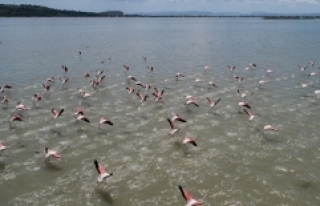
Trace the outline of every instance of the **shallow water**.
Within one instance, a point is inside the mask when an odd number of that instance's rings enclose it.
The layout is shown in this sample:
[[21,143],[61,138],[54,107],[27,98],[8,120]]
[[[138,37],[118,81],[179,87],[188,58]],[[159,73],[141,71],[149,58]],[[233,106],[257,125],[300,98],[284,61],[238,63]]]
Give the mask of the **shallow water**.
[[[319,77],[308,77],[309,72],[318,71],[320,32],[317,20],[291,21],[253,19],[221,18],[1,18],[0,49],[0,85],[8,84],[13,85],[13,89],[6,89],[2,95],[7,95],[11,101],[1,105],[0,122],[1,140],[4,145],[19,143],[5,151],[0,158],[0,205],[159,205],[182,205],[186,203],[177,188],[181,185],[197,199],[204,197],[205,205],[316,205],[320,204],[319,163],[319,97],[311,92],[320,88]],[[146,91],[125,78],[131,74],[140,81],[165,90],[163,103],[154,102],[153,89]],[[95,191],[97,173],[93,164],[94,158],[115,174]],[[17,101],[21,101],[30,109],[22,113],[24,122],[12,122],[12,129],[7,125]],[[90,81],[82,76],[86,71],[95,76],[96,70],[103,70],[106,78],[97,91],[89,85]],[[180,130],[173,138],[169,136],[170,127],[166,119],[174,112],[186,119],[187,123],[175,123]],[[62,150],[62,159],[44,163],[44,147]],[[250,102],[252,113],[259,115],[251,122],[236,102],[242,99]],[[149,95],[147,102],[140,104],[136,94],[129,95],[125,88],[130,85]],[[91,122],[87,124],[83,122],[75,123],[74,108],[81,106]],[[186,134],[192,137],[198,136],[196,148],[189,144],[186,150],[180,142]],[[56,77],[49,94],[45,94],[41,84],[50,76]],[[189,94],[197,96],[199,108],[192,105],[186,106],[184,96]],[[114,121],[114,126],[105,125],[98,131],[97,124],[102,115]],[[96,94],[84,101],[77,93],[77,88],[82,88]],[[65,112],[58,118],[51,121],[53,108],[64,108]],[[262,133],[263,125],[275,124],[279,131]],[[210,109],[207,97],[215,99],[221,98],[221,102],[214,109]],[[306,66],[309,61],[315,61],[316,65],[301,73],[298,65]],[[33,93],[41,93],[43,100],[33,105],[32,99]],[[253,93],[247,98],[241,98],[237,93],[237,89]],[[71,80],[63,88],[59,79],[65,75]],[[178,72],[185,74],[179,81],[174,81],[174,75]],[[242,69],[255,62],[258,66],[247,71]],[[70,71],[64,75],[60,65],[67,65]],[[219,88],[211,88],[206,83],[213,80]],[[299,83],[312,83],[308,88],[300,88]],[[258,80],[269,80],[268,84],[258,86]],[[244,81],[239,83],[233,76],[244,76]],[[236,65],[235,71],[231,72],[226,65]],[[130,65],[130,71],[124,72],[123,64]],[[154,66],[154,73],[149,73],[146,66]],[[194,78],[201,78],[205,82],[195,83]],[[273,69],[275,73],[267,74],[265,69]],[[210,66],[210,70],[203,70],[204,66]]]

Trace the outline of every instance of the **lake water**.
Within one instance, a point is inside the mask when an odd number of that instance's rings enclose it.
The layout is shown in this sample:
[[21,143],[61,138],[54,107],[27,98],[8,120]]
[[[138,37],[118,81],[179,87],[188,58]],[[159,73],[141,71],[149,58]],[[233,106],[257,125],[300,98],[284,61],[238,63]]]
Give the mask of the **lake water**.
[[[5,89],[1,96],[8,95],[10,103],[1,105],[0,120],[1,142],[6,146],[15,144],[0,156],[0,205],[105,205],[120,206],[185,205],[185,201],[179,191],[178,184],[189,191],[195,199],[204,199],[204,205],[320,205],[320,132],[319,97],[313,91],[320,89],[319,76],[307,76],[312,72],[318,72],[320,63],[320,33],[319,20],[264,20],[257,18],[0,18],[0,85],[11,84],[13,89]],[[147,91],[125,78],[131,74],[140,81],[164,90],[163,103],[154,101],[153,88]],[[114,175],[96,189],[97,172],[92,162],[95,158]],[[8,121],[18,101],[22,101],[30,110],[20,113],[23,117],[23,122],[13,122],[9,128]],[[181,130],[172,137],[169,136],[170,127],[167,120],[174,112],[186,119],[187,123],[175,122]],[[92,78],[83,78],[84,72],[90,72],[93,77],[97,70],[103,70],[106,77],[97,90],[89,85]],[[44,147],[62,150],[61,158],[44,163]],[[75,122],[73,111],[77,107],[82,107],[91,123]],[[250,121],[237,102],[241,100],[250,102],[251,112],[259,116]],[[136,94],[127,94],[127,85],[139,89],[141,94],[148,93],[147,102],[140,104]],[[186,149],[181,143],[186,134],[191,137],[199,136],[196,140],[198,146],[188,145]],[[99,131],[97,125],[101,115],[113,120],[114,126],[104,125]],[[42,85],[51,76],[56,77],[49,93],[45,94]],[[198,99],[199,107],[185,104],[185,95],[193,95]],[[85,100],[77,93],[77,88],[82,88],[92,93],[96,92],[93,97]],[[66,110],[60,117],[51,121],[53,108]],[[210,109],[207,97],[222,100],[214,109]],[[264,125],[275,124],[279,131],[262,132]],[[44,98],[33,106],[32,99],[34,93],[40,93]],[[237,94],[237,89],[253,93],[244,99]],[[62,87],[59,77],[68,76],[69,82]],[[174,75],[179,72],[187,76],[176,81]],[[251,63],[258,65],[249,70],[242,70]],[[211,88],[208,81],[214,81],[219,88]],[[69,70],[65,75],[60,65],[66,65]],[[232,73],[226,65],[233,65],[237,68]],[[269,84],[259,85],[258,80],[268,80]],[[309,83],[308,87],[303,88],[297,83]],[[146,66],[154,66],[154,72],[149,72]],[[125,73],[123,65],[128,65],[131,69]],[[240,83],[234,76],[245,77]],[[302,72],[298,65],[309,67]],[[205,81],[195,83],[195,77]],[[274,73],[267,73],[267,69],[273,69]],[[312,67],[310,61],[316,61]]]

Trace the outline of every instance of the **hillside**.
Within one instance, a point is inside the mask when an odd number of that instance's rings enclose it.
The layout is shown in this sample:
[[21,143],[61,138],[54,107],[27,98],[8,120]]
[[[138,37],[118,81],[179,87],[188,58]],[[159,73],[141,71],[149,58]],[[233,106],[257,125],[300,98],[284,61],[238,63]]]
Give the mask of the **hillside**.
[[4,4],[0,4],[0,17],[108,17],[123,16],[123,12],[119,11],[108,11],[99,13],[89,12],[85,12],[69,10],[64,10],[54,9],[42,6],[34,5],[20,4],[22,5]]

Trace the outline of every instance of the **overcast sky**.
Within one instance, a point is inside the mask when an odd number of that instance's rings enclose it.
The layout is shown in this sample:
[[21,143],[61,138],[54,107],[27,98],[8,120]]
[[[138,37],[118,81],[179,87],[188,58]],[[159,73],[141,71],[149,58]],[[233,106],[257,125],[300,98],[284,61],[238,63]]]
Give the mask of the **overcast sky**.
[[221,12],[239,12],[244,13],[261,11],[283,13],[306,13],[315,12],[320,13],[320,0],[0,0],[0,4],[30,4],[41,5],[53,8],[75,10],[99,12],[111,10],[119,10],[125,13],[148,12],[175,11],[198,11]]

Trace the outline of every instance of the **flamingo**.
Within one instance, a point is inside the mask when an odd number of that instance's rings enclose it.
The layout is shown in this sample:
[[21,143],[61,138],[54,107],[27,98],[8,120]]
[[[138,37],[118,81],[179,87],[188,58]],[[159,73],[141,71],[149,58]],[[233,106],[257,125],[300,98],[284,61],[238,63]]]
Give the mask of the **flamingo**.
[[105,168],[100,164],[99,164],[97,160],[95,158],[94,163],[95,167],[98,173],[97,183],[98,183],[96,187],[96,188],[104,181],[108,178],[112,176],[113,174],[114,173],[110,173],[106,172]]
[[23,105],[21,101],[19,101],[16,106],[16,110],[29,110],[25,107],[24,103]]
[[17,121],[23,121],[22,117],[16,114],[15,114],[13,115],[12,115],[9,121],[9,128],[11,128],[11,126],[12,122]]
[[62,109],[59,111],[55,109],[52,109],[51,111],[53,115],[53,118],[57,118],[61,116],[64,111],[64,109]]
[[131,87],[126,87],[126,89],[130,95],[131,94],[134,93],[135,89]]
[[234,71],[236,67],[234,66],[227,65],[227,67],[231,70],[229,71]]
[[146,101],[148,96],[148,95],[143,96],[142,94],[138,93],[136,93],[137,95],[140,99],[140,103],[142,103]]
[[154,70],[153,66],[147,66],[147,69],[150,71],[148,72],[153,72]]
[[219,98],[215,101],[212,99],[208,97],[207,96],[207,100],[208,100],[210,104],[210,108],[213,108],[222,100]]
[[36,102],[41,101],[42,98],[41,97],[39,93],[35,93],[37,94],[34,94],[33,103]]
[[173,135],[179,131],[180,129],[176,127],[174,123],[169,119],[171,118],[167,118],[168,123],[169,122],[171,129],[169,133],[169,134],[173,136]]
[[50,160],[50,158],[56,158],[54,159],[58,158],[61,158],[60,154],[56,151],[54,150],[49,149],[49,147],[46,147],[45,150],[45,162]]
[[89,123],[90,121],[87,117],[81,114],[77,114],[79,115],[76,117],[76,122],[81,121],[83,121]]
[[218,88],[217,83],[216,85],[213,81],[209,81],[208,84],[209,85],[210,85],[214,87]]
[[130,69],[128,65],[123,65],[123,66],[125,70],[125,71],[129,71],[129,69]]
[[101,129],[101,125],[104,124],[113,125],[113,122],[111,120],[104,117],[101,117],[98,125],[98,129],[100,130]]
[[309,66],[304,66],[298,65],[298,67],[299,67],[301,71],[305,71],[308,67]]
[[2,94],[5,90],[6,89],[10,89],[13,87],[10,85],[2,85],[4,86],[0,87],[0,91]]
[[10,148],[15,145],[21,143],[18,141],[9,146],[5,146],[1,143],[3,142],[0,142],[0,156],[1,156],[3,152],[9,148]]
[[256,117],[258,116],[254,115],[249,111],[245,109],[243,109],[245,113],[249,116],[249,120],[252,120]]
[[137,81],[137,79],[133,76],[130,75],[126,78],[129,80]]
[[66,73],[68,72],[68,67],[64,65],[61,65],[61,67],[65,74]]
[[185,189],[184,190],[180,184],[179,186],[178,186],[181,193],[183,197],[187,202],[186,206],[195,206],[203,204],[203,201],[197,200],[192,197]]
[[278,129],[274,126],[277,124],[272,124],[274,125],[265,125],[263,129],[266,130],[277,131]]
[[3,98],[4,99],[0,102],[4,103],[8,103],[9,101],[9,100],[8,96],[4,95]]
[[197,146],[197,143],[195,141],[196,138],[191,138],[186,135],[185,135],[182,141],[182,144],[186,146],[184,147],[188,147],[185,145],[189,144],[193,144],[191,145]]
[[239,101],[238,104],[240,106],[247,107],[245,108],[251,109],[251,107],[248,102]]
[[177,114],[175,113],[173,113],[172,117],[170,119],[171,122],[179,121],[182,122],[188,122]]
[[48,82],[54,82],[54,77],[50,77],[46,79]]

